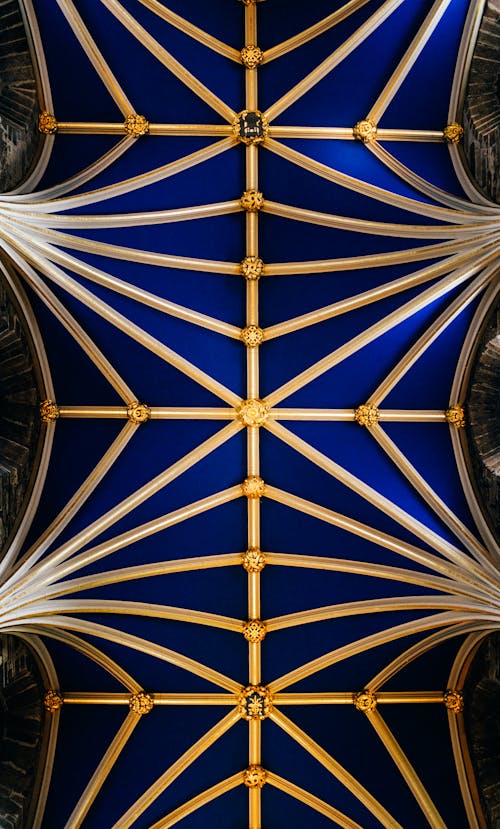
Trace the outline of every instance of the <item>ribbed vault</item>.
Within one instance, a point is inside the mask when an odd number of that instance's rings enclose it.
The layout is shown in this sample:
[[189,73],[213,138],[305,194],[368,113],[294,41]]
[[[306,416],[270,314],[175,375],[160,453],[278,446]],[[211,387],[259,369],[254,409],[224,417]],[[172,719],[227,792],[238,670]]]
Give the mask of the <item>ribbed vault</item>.
[[[1,568],[1,631],[35,633],[46,641],[60,678],[44,699],[59,735],[44,824],[51,829],[164,829],[171,826],[338,826],[344,829],[462,829],[483,826],[474,787],[467,782],[459,736],[463,725],[463,667],[473,646],[500,625],[498,554],[472,495],[462,489],[463,367],[474,340],[475,310],[497,287],[498,207],[467,196],[458,147],[462,134],[459,101],[478,5],[460,0],[351,0],[345,4],[263,2],[154,0],[38,0],[34,6],[47,61],[40,129],[47,143],[41,184],[0,199],[0,245],[30,293],[53,377],[40,411],[51,456],[39,509],[23,549],[9,553]],[[60,60],[57,51],[63,41],[72,60]]]

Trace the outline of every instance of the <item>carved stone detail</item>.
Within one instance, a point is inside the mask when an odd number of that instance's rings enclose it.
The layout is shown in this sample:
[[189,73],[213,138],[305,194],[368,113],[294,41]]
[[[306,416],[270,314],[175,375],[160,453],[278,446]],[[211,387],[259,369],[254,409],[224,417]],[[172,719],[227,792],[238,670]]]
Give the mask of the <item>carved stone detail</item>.
[[243,634],[245,639],[250,643],[255,644],[261,642],[265,638],[267,631],[265,623],[258,619],[252,619],[243,624]]
[[445,139],[448,143],[454,144],[458,144],[461,140],[463,136],[464,132],[463,127],[459,124],[454,122],[445,127],[443,131],[443,135]]
[[252,765],[243,771],[243,784],[249,788],[261,788],[265,785],[267,778],[266,770],[261,765]]
[[151,416],[151,412],[148,406],[137,401],[133,401],[127,408],[127,415],[130,421],[134,423],[139,424],[143,423],[149,420]]
[[53,689],[49,689],[45,694],[43,701],[44,709],[50,713],[54,713],[62,707],[64,703],[64,699],[60,692]]
[[248,498],[261,498],[265,493],[265,484],[263,479],[258,476],[249,476],[242,482],[242,494]]
[[363,142],[364,143],[370,143],[376,140],[377,132],[377,126],[372,119],[365,119],[356,123],[353,129],[353,134],[354,138]]
[[377,407],[373,405],[361,405],[354,411],[354,420],[360,425],[368,427],[377,425],[379,418],[379,412]]
[[270,410],[268,405],[263,401],[259,399],[250,399],[243,401],[237,409],[237,415],[240,421],[246,426],[253,426],[255,427],[263,425],[267,419]]
[[241,338],[245,345],[250,348],[254,348],[259,346],[263,342],[264,338],[264,331],[259,327],[255,325],[251,325],[244,328],[241,333]]
[[138,693],[131,695],[129,699],[129,707],[131,712],[140,715],[148,714],[154,708],[154,699],[152,695],[144,692],[138,692]]
[[365,713],[374,711],[377,706],[377,698],[375,693],[367,689],[353,694],[353,702],[357,710]]
[[38,131],[42,134],[47,135],[51,135],[56,133],[58,128],[58,123],[54,115],[46,111],[40,113],[38,120]]
[[242,209],[248,212],[258,212],[264,205],[264,201],[263,192],[252,189],[243,192],[240,202]]
[[248,280],[258,280],[264,273],[264,263],[259,257],[253,256],[247,256],[241,263],[241,274]]
[[462,691],[449,689],[444,693],[443,700],[446,708],[456,714],[462,713],[464,709],[464,696]]
[[139,138],[149,133],[149,122],[144,116],[133,113],[128,115],[125,119],[124,124],[124,130],[126,134],[135,138]]
[[238,709],[241,717],[247,721],[254,720],[263,720],[267,718],[273,709],[272,696],[268,688],[258,685],[256,686],[248,686],[243,689],[239,696],[238,703]]
[[53,422],[58,419],[60,414],[58,405],[54,401],[47,399],[40,404],[40,415],[42,423],[49,423]]
[[254,69],[262,62],[263,58],[263,51],[257,46],[253,45],[249,45],[241,48],[241,56],[242,62],[247,69]]
[[257,110],[253,111],[248,110],[244,110],[237,114],[232,124],[233,134],[239,141],[247,145],[258,144],[262,143],[268,135],[269,129],[269,124],[264,114]]
[[445,413],[446,421],[453,426],[458,429],[465,427],[465,416],[463,408],[458,404],[457,404],[447,409]]
[[266,564],[266,560],[265,556],[261,551],[261,550],[255,547],[251,547],[242,555],[242,567],[249,573],[257,573],[262,571]]

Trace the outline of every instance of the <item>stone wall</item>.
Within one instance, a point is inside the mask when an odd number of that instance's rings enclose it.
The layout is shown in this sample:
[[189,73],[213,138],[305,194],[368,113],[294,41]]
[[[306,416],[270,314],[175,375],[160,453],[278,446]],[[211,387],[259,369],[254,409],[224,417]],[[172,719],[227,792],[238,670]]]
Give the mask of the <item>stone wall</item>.
[[481,24],[471,65],[463,112],[464,140],[464,154],[472,178],[478,187],[487,197],[496,202],[500,202],[500,177],[498,173],[500,165],[500,0],[488,0]]
[[29,341],[20,312],[11,297],[4,282],[0,281],[0,551],[2,550],[18,518],[24,510],[25,501],[29,494],[29,486],[36,458],[40,433],[39,400],[40,395]]
[[42,701],[44,691],[41,677],[35,661],[29,650],[20,639],[7,635],[0,638],[0,829],[31,829],[31,810],[39,763],[45,759],[41,756],[42,736],[45,716]]
[[39,106],[34,70],[23,21],[17,0],[1,0],[0,5],[0,193],[12,189],[26,179],[34,163],[41,144],[41,137],[37,129]]
[[464,690],[466,703],[464,715],[468,744],[476,776],[484,813],[489,829],[499,829],[500,825],[500,640],[500,634],[496,633],[489,636],[479,649],[472,663]]
[[488,318],[477,348],[472,368],[466,402],[467,424],[467,432],[473,476],[475,480],[477,495],[488,523],[496,536],[500,541],[500,302],[497,301]]

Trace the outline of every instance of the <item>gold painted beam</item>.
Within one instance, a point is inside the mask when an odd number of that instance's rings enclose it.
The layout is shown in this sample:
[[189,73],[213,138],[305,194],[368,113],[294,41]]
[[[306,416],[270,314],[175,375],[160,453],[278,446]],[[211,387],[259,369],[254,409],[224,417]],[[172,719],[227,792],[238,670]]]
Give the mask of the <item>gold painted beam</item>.
[[[212,705],[219,706],[235,706],[237,702],[237,695],[233,694],[209,693],[204,694],[190,693],[182,693],[172,694],[154,692],[154,706],[182,706],[199,705],[208,706]],[[130,694],[122,693],[76,692],[69,692],[63,691],[64,705],[112,705],[129,706]]]
[[[194,420],[233,420],[237,417],[234,408],[212,407],[149,407],[150,419]],[[100,418],[123,419],[128,418],[128,407],[124,406],[59,406],[59,418]]]
[[[203,136],[215,137],[232,135],[232,128],[230,124],[181,124],[149,123],[147,134],[153,136],[171,136],[180,137]],[[83,122],[57,121],[57,134],[78,135],[122,135],[127,134],[123,122]]]
[[[278,693],[274,695],[274,703],[279,707],[283,705],[353,705],[353,692],[335,692],[330,693]],[[443,691],[410,692],[377,692],[377,704],[428,704],[443,703]]]
[[[295,138],[337,140],[355,140],[352,127],[319,127],[297,126],[281,126],[270,125],[269,130],[269,138]],[[377,128],[377,141],[400,141],[423,142],[443,142],[443,131],[429,130],[389,129]]]
[[[277,421],[319,421],[354,422],[356,409],[315,409],[275,407],[269,412],[269,417]],[[379,409],[378,413],[380,422],[446,422],[445,412],[438,410],[409,410]]]

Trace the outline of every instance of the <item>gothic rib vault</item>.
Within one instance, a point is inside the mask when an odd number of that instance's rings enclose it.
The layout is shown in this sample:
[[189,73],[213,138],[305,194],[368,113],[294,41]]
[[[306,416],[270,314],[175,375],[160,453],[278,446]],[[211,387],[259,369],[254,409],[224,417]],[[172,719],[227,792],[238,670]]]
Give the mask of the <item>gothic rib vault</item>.
[[463,412],[471,347],[498,289],[498,208],[474,189],[462,166],[460,121],[470,50],[481,16],[481,4],[459,0],[351,0],[347,3],[216,0],[164,0],[36,0],[25,4],[40,70],[42,156],[27,184],[0,198],[0,245],[6,270],[24,281],[40,331],[34,335],[46,389],[41,407],[45,444],[31,513],[0,563],[1,632],[20,635],[37,650],[51,683],[44,700],[51,733],[34,826],[55,829],[165,829],[170,826],[377,829],[481,829],[484,824],[463,738],[463,689],[468,662],[486,635],[500,626],[498,551],[467,480]]

